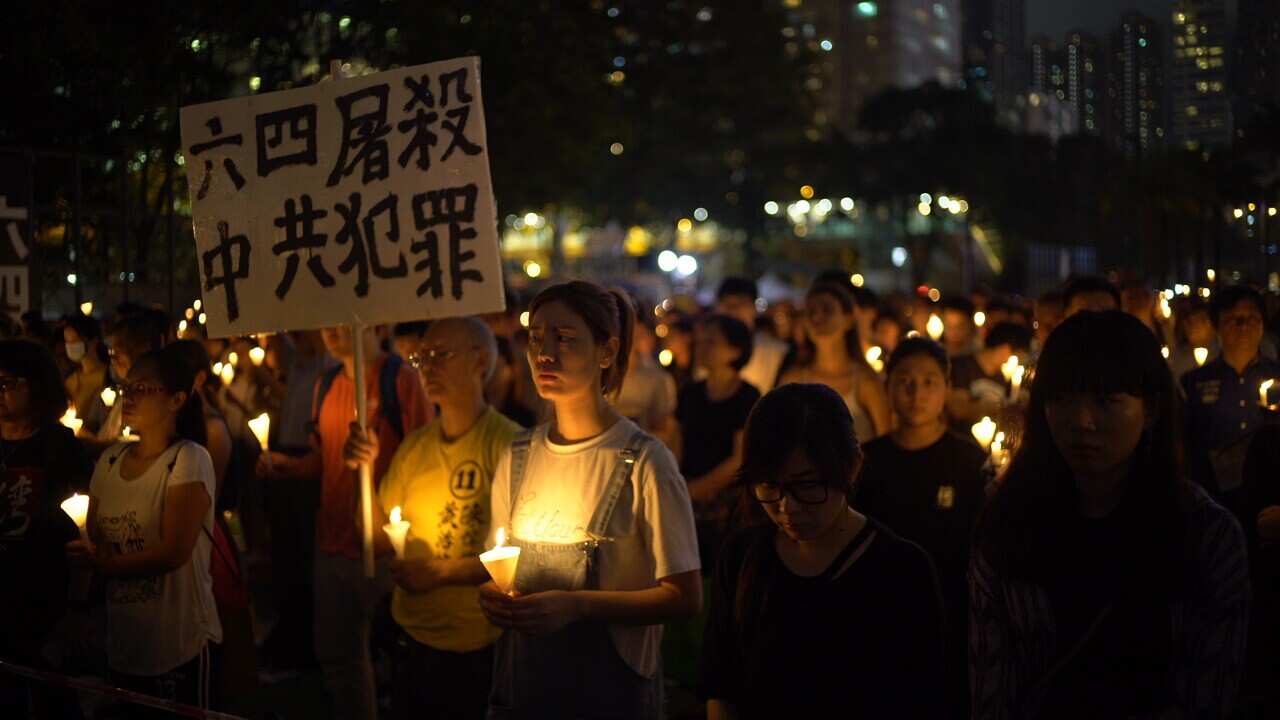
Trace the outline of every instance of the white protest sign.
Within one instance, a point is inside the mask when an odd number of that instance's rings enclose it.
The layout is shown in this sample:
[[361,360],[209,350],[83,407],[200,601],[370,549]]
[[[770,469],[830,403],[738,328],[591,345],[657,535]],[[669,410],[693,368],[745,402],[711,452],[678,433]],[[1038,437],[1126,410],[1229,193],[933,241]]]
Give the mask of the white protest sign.
[[477,57],[468,57],[288,90],[185,107],[181,111],[181,131],[193,207],[194,231],[209,335],[215,337],[359,323],[385,323],[498,311],[504,307],[503,282]]
[[16,322],[20,320],[21,316],[30,309],[29,270],[26,265],[0,265],[0,313],[6,313]]

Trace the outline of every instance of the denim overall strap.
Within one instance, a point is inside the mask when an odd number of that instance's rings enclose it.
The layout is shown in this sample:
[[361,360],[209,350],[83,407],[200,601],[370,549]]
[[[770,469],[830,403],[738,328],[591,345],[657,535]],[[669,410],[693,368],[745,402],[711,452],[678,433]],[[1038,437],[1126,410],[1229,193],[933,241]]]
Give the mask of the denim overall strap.
[[520,432],[514,437],[511,447],[511,456],[509,478],[509,493],[510,497],[509,512],[514,514],[515,506],[518,493],[523,480],[534,429],[529,429]]
[[635,466],[644,448],[653,439],[643,431],[637,431],[631,436],[625,448],[619,451],[619,461],[615,466],[609,483],[606,487],[605,493],[592,518],[587,530],[588,534],[596,541],[607,539],[607,529],[623,490],[630,482]]

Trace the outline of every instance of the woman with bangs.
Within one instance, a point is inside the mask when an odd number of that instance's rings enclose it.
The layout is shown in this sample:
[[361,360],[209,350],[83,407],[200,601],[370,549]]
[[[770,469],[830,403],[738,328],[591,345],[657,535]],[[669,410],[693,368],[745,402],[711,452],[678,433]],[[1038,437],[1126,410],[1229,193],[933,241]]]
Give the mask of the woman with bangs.
[[711,594],[710,617],[705,631],[699,694],[707,702],[708,719],[817,717],[946,718],[942,613],[939,587],[930,558],[923,550],[852,508],[848,502],[863,460],[846,402],[832,389],[820,384],[789,384],[772,391],[756,404],[746,426],[741,481],[747,527],[729,540],[721,551]]
[[979,519],[970,574],[970,667],[973,718],[1228,717],[1236,696],[1244,659],[1249,589],[1243,534],[1234,517],[1185,479],[1176,389],[1155,337],[1135,317],[1113,312],[1081,312],[1062,323],[1046,341],[1031,394],[1022,443],[998,490]]

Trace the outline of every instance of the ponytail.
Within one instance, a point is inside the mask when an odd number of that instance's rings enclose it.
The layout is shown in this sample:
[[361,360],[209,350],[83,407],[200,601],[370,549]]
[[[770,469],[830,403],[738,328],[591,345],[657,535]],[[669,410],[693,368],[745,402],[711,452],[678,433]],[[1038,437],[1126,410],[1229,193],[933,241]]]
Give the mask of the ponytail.
[[529,311],[532,316],[542,306],[552,302],[562,302],[585,322],[596,345],[603,345],[613,338],[618,338],[618,351],[610,365],[601,371],[601,391],[607,397],[616,396],[620,391],[628,370],[636,319],[635,311],[630,298],[625,291],[618,289],[607,289],[588,281],[575,280],[548,287],[539,293],[530,304]]
[[619,347],[614,363],[602,374],[602,390],[606,396],[620,392],[629,368],[630,355],[634,341],[634,334],[637,318],[632,300],[624,290],[612,288],[608,290],[617,306]]

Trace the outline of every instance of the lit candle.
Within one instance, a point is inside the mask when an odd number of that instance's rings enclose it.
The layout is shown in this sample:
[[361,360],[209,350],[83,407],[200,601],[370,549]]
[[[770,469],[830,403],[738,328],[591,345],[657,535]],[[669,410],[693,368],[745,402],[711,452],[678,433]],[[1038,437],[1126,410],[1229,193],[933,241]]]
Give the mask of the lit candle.
[[410,528],[410,522],[402,520],[401,506],[395,506],[390,513],[390,522],[382,526],[391,542],[397,559],[403,559],[407,534]]
[[60,419],[61,424],[72,430],[76,434],[78,435],[83,424],[83,420],[76,417],[76,412],[74,407],[69,407],[66,413]]
[[1170,356],[1170,350],[1168,346],[1162,346],[1161,353],[1163,358],[1167,360]]
[[1017,368],[1020,367],[1020,361],[1016,355],[1012,355],[1001,365],[1001,372],[1006,382],[1012,382],[1013,376]]
[[1170,319],[1172,315],[1172,310],[1169,302],[1169,298],[1166,294],[1162,292],[1159,299],[1159,310],[1164,319]]
[[222,366],[219,374],[224,384],[229,385],[233,382],[235,375],[235,368],[231,363],[227,363]]
[[944,324],[941,318],[936,314],[931,314],[926,324],[926,330],[930,338],[936,341],[940,339],[944,331]]
[[248,421],[248,425],[260,444],[260,446],[264,451],[268,448],[268,444],[270,425],[270,417],[266,412]]
[[514,588],[514,584],[520,553],[520,547],[505,546],[505,528],[499,528],[496,534],[497,543],[494,548],[480,555],[481,560],[491,577],[503,592],[510,593]]
[[262,347],[256,346],[249,351],[249,357],[254,366],[261,366],[265,360],[266,352]]
[[79,531],[82,540],[88,545],[87,524],[87,517],[90,499],[88,496],[75,493],[73,496],[63,501],[59,507],[74,521]]
[[121,435],[121,439],[126,442],[136,442],[140,440],[140,437],[133,432],[130,426],[124,426]]
[[1261,406],[1269,408],[1270,404],[1268,401],[1268,392],[1275,383],[1275,379],[1268,379],[1260,384],[1259,388],[1260,400]]
[[998,432],[991,443],[991,459],[994,466],[998,469],[1002,468],[1007,462],[1008,458],[1008,451],[1004,448],[1005,436],[1005,432]]
[[974,313],[973,319],[975,326],[980,328],[984,326],[986,321],[986,315],[983,311],[978,311]]
[[201,299],[196,299],[193,303],[193,309],[198,312],[202,307],[202,303]]
[[110,387],[102,389],[101,398],[104,404],[108,409],[113,407],[117,397],[116,391]]
[[1194,356],[1197,366],[1203,366],[1207,360],[1209,351],[1206,347],[1196,347],[1194,350]]
[[1013,370],[1011,378],[1011,399],[1016,401],[1019,395],[1022,383],[1025,375],[1026,367],[1019,365]]
[[988,416],[984,416],[981,421],[973,425],[971,431],[973,435],[985,451],[990,450],[993,440],[996,435],[996,423]]
[[83,315],[87,316],[91,316],[95,305],[91,301],[87,301],[80,304],[80,309]]
[[234,366],[238,365],[239,357],[236,352],[233,351],[228,354],[228,364]]
[[878,373],[882,372],[884,367],[883,354],[883,349],[879,346],[871,346],[866,352],[866,360],[873,370]]

